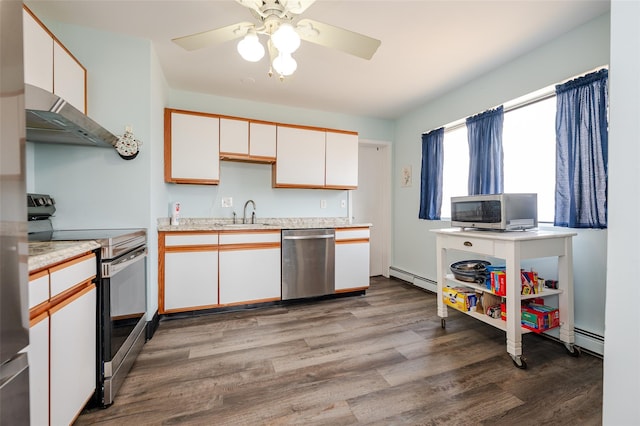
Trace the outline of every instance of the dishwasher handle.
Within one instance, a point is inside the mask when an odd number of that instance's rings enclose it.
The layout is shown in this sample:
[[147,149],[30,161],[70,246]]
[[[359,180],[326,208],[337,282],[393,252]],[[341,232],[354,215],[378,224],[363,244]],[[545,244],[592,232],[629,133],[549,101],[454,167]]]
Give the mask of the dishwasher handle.
[[312,235],[284,236],[281,238],[284,240],[300,240],[319,239],[334,239],[335,237],[334,235],[328,234],[315,234],[317,235]]

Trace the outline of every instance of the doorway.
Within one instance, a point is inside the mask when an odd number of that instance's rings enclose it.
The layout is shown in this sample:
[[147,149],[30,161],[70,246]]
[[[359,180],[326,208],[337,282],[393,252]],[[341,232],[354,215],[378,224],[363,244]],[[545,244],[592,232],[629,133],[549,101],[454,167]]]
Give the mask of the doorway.
[[351,214],[353,222],[360,223],[371,223],[370,238],[370,276],[380,276],[389,277],[390,255],[391,205],[391,144],[383,142],[360,140],[359,146],[358,189],[351,191]]

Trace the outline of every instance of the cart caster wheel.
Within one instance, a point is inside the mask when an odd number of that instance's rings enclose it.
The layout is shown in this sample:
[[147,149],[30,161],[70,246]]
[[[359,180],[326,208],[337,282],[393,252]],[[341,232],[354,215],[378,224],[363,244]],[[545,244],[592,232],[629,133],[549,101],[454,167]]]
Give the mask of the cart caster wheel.
[[443,317],[441,320],[441,328],[444,329],[446,328],[446,321]]
[[565,343],[565,348],[568,354],[573,357],[578,357],[581,355],[581,351],[579,347],[572,344],[569,344]]
[[520,356],[512,356],[512,359],[513,363],[517,368],[522,369],[526,369],[527,367],[526,361]]

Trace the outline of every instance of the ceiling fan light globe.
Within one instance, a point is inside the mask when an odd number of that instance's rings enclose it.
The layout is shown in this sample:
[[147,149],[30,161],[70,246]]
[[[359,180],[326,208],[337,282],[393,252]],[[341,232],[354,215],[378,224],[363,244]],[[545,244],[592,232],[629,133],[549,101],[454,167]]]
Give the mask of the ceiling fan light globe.
[[297,63],[293,57],[288,53],[280,52],[278,56],[273,60],[273,67],[277,73],[283,76],[289,76],[293,74],[297,68]]
[[259,61],[263,57],[265,53],[265,49],[259,41],[257,34],[249,32],[237,45],[237,50],[241,57],[246,60],[250,62],[255,62]]
[[274,45],[278,50],[280,52],[288,53],[290,54],[296,51],[300,45],[300,37],[295,30],[292,25],[287,23],[282,23],[279,27],[271,36],[271,39]]

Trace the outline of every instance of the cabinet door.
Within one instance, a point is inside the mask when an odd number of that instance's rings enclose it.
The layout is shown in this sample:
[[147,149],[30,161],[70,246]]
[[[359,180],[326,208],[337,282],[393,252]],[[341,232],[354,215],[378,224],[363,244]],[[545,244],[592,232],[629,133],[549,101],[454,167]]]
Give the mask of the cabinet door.
[[251,122],[249,130],[250,146],[249,144],[250,156],[255,157],[265,157],[275,159],[276,155],[276,124],[271,124]]
[[86,98],[85,94],[86,86],[86,71],[82,65],[58,42],[54,40],[53,51],[53,62],[54,66],[53,71],[53,82],[54,92],[79,110],[86,113]]
[[220,286],[220,304],[233,304],[266,301],[281,300],[281,282],[280,278],[281,262],[280,248],[281,240],[281,231],[236,232],[220,234],[219,272]]
[[357,188],[358,180],[358,134],[327,132],[326,134],[326,187],[333,187],[353,189]]
[[24,73],[25,83],[39,87],[53,93],[53,38],[41,24],[27,11],[23,9],[23,19]]
[[50,318],[50,412],[52,425],[67,425],[72,423],[95,391],[96,380],[96,289],[93,284],[52,308]]
[[30,421],[32,425],[47,425],[49,421],[49,316],[47,312],[33,320],[29,332],[28,360],[29,364],[29,386],[30,408]]
[[181,311],[207,308],[218,304],[218,252],[213,250],[205,251],[197,251],[192,248],[188,251],[180,252],[165,252],[164,279],[164,311]]
[[337,291],[347,289],[369,287],[370,244],[369,240],[370,236],[370,229],[355,228],[349,229],[336,230],[335,263],[335,287]]
[[249,155],[249,125],[248,121],[241,119],[220,118],[220,152],[245,155]]
[[208,116],[182,113],[169,110],[165,117],[165,125],[170,127],[171,132],[165,132],[166,143],[165,152],[165,181],[179,183],[219,184],[219,118]]
[[325,132],[314,130],[281,126],[277,126],[277,133],[276,186],[291,187],[313,187],[317,188],[324,187],[325,177]]

